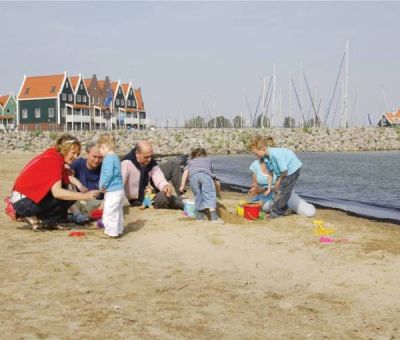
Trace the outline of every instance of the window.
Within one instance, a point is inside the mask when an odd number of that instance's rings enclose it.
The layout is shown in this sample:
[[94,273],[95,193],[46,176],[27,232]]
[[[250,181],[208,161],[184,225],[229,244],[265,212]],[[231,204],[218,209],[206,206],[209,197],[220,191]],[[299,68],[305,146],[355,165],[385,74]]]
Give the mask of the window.
[[123,99],[121,99],[121,105],[125,105],[125,100]]
[[69,84],[67,80],[65,87],[66,85],[66,88],[69,88]]
[[54,118],[54,108],[48,108],[48,117],[50,118]]
[[127,102],[127,106],[128,106],[132,105],[129,103],[131,102],[128,98]]
[[87,98],[84,94],[82,97],[83,98],[83,102],[86,103],[87,102]]
[[35,108],[35,118],[40,118],[41,114],[41,109],[39,108]]
[[73,99],[72,94],[68,94],[68,101],[72,101]]
[[28,117],[28,110],[27,109],[23,109],[22,112],[22,117],[23,119],[27,119]]
[[62,93],[62,100],[64,100],[65,102],[66,98],[66,94],[64,93]]
[[77,102],[81,102],[81,95],[77,95]]
[[81,91],[83,88],[83,84],[81,82],[80,87]]

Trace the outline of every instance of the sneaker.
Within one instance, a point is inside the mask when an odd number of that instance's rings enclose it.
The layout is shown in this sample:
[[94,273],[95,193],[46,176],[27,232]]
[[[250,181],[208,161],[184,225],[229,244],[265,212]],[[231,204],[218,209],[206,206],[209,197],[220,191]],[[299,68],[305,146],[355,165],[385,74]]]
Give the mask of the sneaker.
[[211,222],[215,223],[219,223],[223,224],[225,222],[222,219],[218,218],[218,216],[216,212],[217,211],[210,211],[211,219],[210,217]]
[[197,211],[196,214],[196,219],[197,221],[201,221],[206,220],[206,214],[205,216],[204,212],[200,211]]
[[295,211],[290,208],[287,208],[285,212],[284,211],[283,216],[287,216],[291,215],[295,213]]
[[81,213],[79,212],[80,213],[69,214],[68,218],[70,222],[72,222],[78,225],[83,225],[89,222],[90,222],[90,217],[86,214]]

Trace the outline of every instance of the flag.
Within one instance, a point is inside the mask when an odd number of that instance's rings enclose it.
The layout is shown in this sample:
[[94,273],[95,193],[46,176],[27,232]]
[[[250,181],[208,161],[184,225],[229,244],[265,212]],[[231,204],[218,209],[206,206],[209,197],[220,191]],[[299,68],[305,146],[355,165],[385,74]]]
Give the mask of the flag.
[[104,100],[104,106],[108,107],[109,106],[111,105],[112,101],[112,92],[110,86],[107,91],[107,96]]

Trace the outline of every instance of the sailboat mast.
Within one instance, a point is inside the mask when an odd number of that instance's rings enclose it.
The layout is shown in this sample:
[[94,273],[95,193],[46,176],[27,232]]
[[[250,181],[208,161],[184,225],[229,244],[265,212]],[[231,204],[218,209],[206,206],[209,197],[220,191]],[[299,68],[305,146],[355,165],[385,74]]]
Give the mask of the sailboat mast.
[[346,45],[346,55],[345,74],[345,79],[344,104],[343,102],[344,110],[344,127],[347,127],[348,113],[348,92],[349,72],[348,57],[349,51],[349,40],[347,40]]
[[273,83],[272,100],[272,112],[270,124],[270,127],[273,127],[273,121],[275,114],[275,96],[276,78],[276,71],[275,64],[273,64]]

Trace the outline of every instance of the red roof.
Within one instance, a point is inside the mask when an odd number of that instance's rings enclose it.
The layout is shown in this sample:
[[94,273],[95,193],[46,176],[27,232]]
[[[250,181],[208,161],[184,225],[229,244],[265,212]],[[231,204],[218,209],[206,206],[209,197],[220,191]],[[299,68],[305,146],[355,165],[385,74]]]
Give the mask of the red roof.
[[18,99],[44,98],[48,97],[52,98],[57,97],[63,82],[64,78],[64,74],[57,74],[59,75],[38,76],[30,77],[26,77],[22,88],[19,95]]
[[0,105],[4,107],[8,100],[10,96],[11,95],[3,95],[5,96],[0,96]]
[[116,81],[112,81],[110,85],[113,93],[115,94],[117,90],[118,82]]
[[79,76],[72,76],[70,77],[71,85],[72,87],[74,91],[75,91],[78,84]]
[[83,79],[86,87],[89,88],[92,80],[92,78],[86,78],[88,79]]
[[397,112],[389,112],[385,114],[386,117],[388,121],[392,124],[400,124],[400,109],[398,109]]
[[142,100],[141,88],[139,88],[134,90],[136,101],[137,99],[137,106],[138,110],[143,111],[145,110],[144,105],[143,98]]
[[121,85],[125,98],[127,96],[130,84],[126,83],[122,84]]

